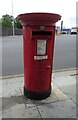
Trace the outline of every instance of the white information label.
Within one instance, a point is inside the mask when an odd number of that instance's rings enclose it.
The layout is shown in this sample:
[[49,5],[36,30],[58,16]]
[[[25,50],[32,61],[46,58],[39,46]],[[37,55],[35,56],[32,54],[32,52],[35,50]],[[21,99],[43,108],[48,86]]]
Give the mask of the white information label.
[[37,40],[37,55],[45,55],[46,53],[46,40]]
[[46,56],[34,56],[34,60],[39,60],[48,59],[48,58],[47,54]]

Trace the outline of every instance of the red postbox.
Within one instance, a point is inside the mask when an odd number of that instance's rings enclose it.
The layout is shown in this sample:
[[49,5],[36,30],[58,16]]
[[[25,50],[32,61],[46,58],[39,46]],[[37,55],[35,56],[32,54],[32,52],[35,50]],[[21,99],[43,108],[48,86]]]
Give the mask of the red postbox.
[[24,54],[24,94],[27,98],[34,99],[43,99],[47,97],[51,94],[51,82],[52,72],[53,54],[54,47],[55,29],[55,23],[62,18],[61,17],[61,16],[57,14],[47,13],[29,13],[25,14],[21,14],[17,17],[22,21],[23,25],[23,36]]

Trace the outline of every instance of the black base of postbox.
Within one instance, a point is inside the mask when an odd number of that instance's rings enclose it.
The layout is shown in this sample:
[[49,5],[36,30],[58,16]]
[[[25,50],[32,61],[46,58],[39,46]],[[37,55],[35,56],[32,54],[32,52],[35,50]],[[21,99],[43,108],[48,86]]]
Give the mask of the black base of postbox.
[[51,88],[44,92],[32,92],[28,90],[24,87],[24,96],[25,96],[30,99],[37,100],[41,100],[46,98],[50,96],[51,92]]

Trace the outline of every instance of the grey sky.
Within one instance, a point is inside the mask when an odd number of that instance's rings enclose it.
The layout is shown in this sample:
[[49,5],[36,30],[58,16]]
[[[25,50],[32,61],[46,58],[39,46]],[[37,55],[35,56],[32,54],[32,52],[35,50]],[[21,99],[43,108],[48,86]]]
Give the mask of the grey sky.
[[[12,1],[13,3],[13,14],[15,18],[18,14],[24,13],[35,12],[44,12],[57,13],[61,15],[62,17],[61,21],[62,19],[64,22],[64,26],[67,27],[71,27],[76,26],[76,1],[78,0],[10,0],[4,1],[6,0],[1,0],[0,9],[0,19],[2,15],[7,14],[12,15]],[[60,21],[61,22],[60,20],[57,24],[58,25],[60,25]]]

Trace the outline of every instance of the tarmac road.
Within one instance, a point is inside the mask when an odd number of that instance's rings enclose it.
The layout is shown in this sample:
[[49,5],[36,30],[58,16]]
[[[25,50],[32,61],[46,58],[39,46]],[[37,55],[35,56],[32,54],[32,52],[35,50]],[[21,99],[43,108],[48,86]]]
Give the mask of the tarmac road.
[[[8,37],[3,37],[2,40],[2,76],[14,75],[19,74],[23,74],[23,40],[22,36],[10,36]],[[56,36],[55,41],[54,57],[53,68],[53,70],[65,69],[70,68],[75,68],[76,66],[76,35],[59,35],[61,36]],[[0,39],[0,50],[1,48],[1,37]],[[0,57],[1,55],[1,49],[0,51]],[[1,75],[1,69],[0,71],[0,77]]]

